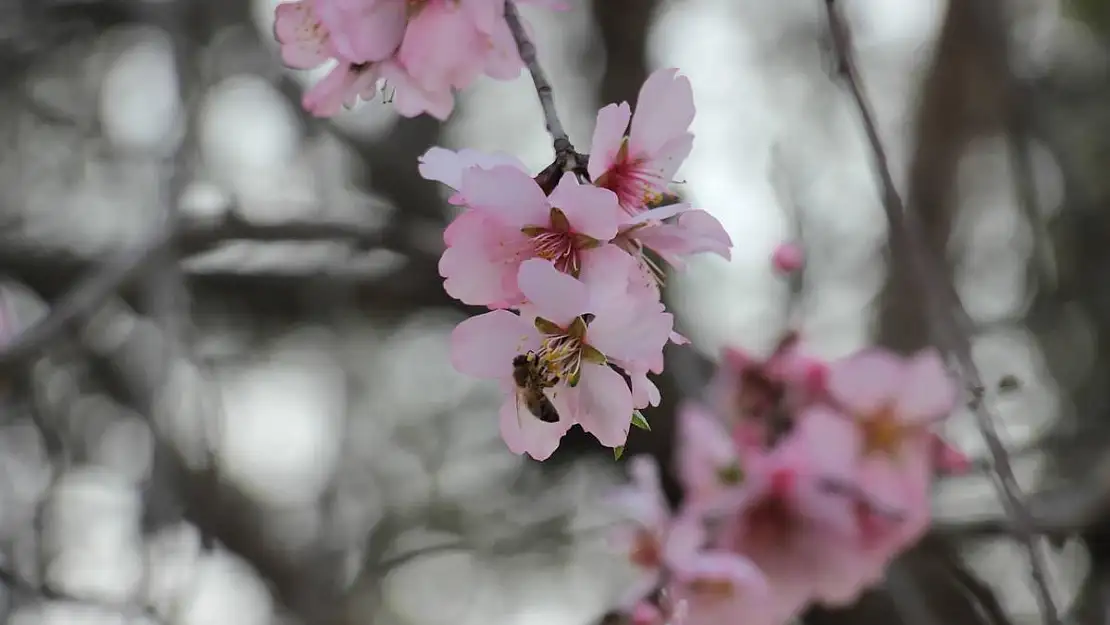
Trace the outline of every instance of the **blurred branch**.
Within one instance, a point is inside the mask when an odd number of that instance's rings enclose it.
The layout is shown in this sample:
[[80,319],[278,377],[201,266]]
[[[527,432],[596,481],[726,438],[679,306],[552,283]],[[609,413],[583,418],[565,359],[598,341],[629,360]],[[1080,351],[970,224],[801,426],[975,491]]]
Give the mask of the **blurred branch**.
[[863,93],[850,44],[850,32],[834,0],[824,0],[840,75],[845,82],[859,111],[881,184],[882,203],[890,229],[891,245],[905,250],[917,286],[923,293],[930,308],[928,316],[930,331],[939,346],[955,363],[971,399],[969,404],[989,449],[995,469],[996,482],[1002,492],[1007,514],[1013,518],[1019,530],[1018,535],[1028,554],[1039,607],[1046,625],[1057,625],[1061,622],[1047,585],[1047,568],[1043,555],[1038,547],[1032,525],[1004,446],[998,436],[993,418],[982,400],[984,386],[971,354],[970,339],[963,331],[957,309],[963,309],[950,286],[938,282],[940,264],[930,257],[930,251],[916,235],[912,213],[907,214],[892,178],[887,158],[867,101]]
[[[54,304],[46,316],[16,336],[0,350],[0,372],[10,372],[34,359],[76,321],[92,313],[110,296],[138,275],[148,270],[152,260],[158,257],[168,245],[175,245],[182,258],[208,251],[223,243],[236,240],[247,241],[313,241],[345,239],[352,240],[360,249],[389,248],[381,232],[346,223],[307,221],[292,221],[269,224],[251,224],[230,213],[219,224],[183,224],[177,229],[160,228],[142,244],[118,254],[99,266],[89,270],[83,278]],[[24,261],[25,256],[12,246],[4,244],[5,252],[0,253],[0,262],[6,257]]]

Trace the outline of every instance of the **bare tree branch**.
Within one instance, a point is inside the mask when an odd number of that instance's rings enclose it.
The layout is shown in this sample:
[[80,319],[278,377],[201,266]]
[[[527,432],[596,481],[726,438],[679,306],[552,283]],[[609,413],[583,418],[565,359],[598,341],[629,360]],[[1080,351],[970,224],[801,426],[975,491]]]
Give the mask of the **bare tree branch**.
[[526,33],[514,0],[505,0],[505,18],[515,41],[522,60],[530,73],[542,108],[547,130],[552,137],[556,154],[572,154],[574,149],[558,115],[554,100],[553,89],[543,69],[538,60],[535,46]]
[[927,319],[935,342],[953,360],[970,396],[969,405],[986,442],[994,464],[997,485],[1002,492],[1005,508],[1020,529],[1018,536],[1027,550],[1039,606],[1044,622],[1048,625],[1057,625],[1061,622],[1048,587],[1047,568],[1043,554],[1037,544],[1028,511],[1025,507],[1021,491],[1007,457],[1007,450],[999,438],[993,418],[982,400],[984,386],[971,354],[969,337],[964,333],[957,309],[963,310],[950,285],[938,282],[940,264],[930,257],[930,251],[916,235],[913,225],[914,215],[906,213],[889,168],[888,161],[869,106],[861,87],[851,48],[848,26],[840,14],[835,0],[824,0],[840,75],[845,82],[859,111],[881,184],[882,203],[890,229],[891,244],[905,249],[918,288],[925,292],[929,313]]

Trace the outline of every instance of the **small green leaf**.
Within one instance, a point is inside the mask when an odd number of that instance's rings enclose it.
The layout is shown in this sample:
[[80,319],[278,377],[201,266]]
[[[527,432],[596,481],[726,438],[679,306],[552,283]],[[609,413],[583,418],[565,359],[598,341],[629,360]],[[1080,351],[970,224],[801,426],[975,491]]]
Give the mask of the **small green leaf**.
[[631,423],[633,426],[646,431],[651,431],[650,425],[640,410],[635,410],[632,414]]
[[591,346],[587,345],[582,345],[582,357],[584,361],[603,366],[607,364],[607,359],[603,353]]
[[614,456],[614,460],[620,460],[624,452],[625,446],[621,446],[613,448]]
[[599,240],[583,234],[573,234],[573,241],[576,248],[582,250],[594,249],[601,246],[602,242]]
[[559,208],[551,207],[550,212],[551,230],[558,232],[566,233],[570,231],[570,226],[569,221],[565,214]]
[[550,335],[558,335],[563,334],[563,329],[553,322],[552,322],[541,317],[535,317],[534,325],[537,330],[543,334]]

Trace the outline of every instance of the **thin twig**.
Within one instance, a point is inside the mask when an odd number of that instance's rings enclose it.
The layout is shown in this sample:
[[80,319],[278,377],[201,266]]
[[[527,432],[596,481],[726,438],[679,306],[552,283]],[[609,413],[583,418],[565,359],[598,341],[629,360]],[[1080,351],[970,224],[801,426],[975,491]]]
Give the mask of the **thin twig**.
[[1018,536],[1027,551],[1041,615],[1046,625],[1057,625],[1061,622],[1047,584],[1047,569],[1043,554],[1038,547],[1031,522],[1005,448],[998,435],[993,418],[982,401],[983,382],[971,355],[970,340],[962,331],[958,311],[963,309],[949,285],[938,285],[939,265],[930,261],[930,253],[912,227],[914,215],[906,213],[889,168],[888,161],[869,106],[863,93],[850,45],[848,28],[837,8],[835,0],[824,0],[840,75],[844,80],[859,111],[881,184],[882,202],[889,225],[892,247],[902,247],[918,285],[925,293],[929,308],[928,322],[935,341],[948,356],[956,361],[958,371],[971,397],[969,404],[989,449],[994,466],[996,479],[1007,514],[1011,516],[1019,529]]
[[513,0],[505,0],[505,18],[517,46],[521,58],[531,75],[535,89],[542,108],[547,130],[551,136],[556,154],[573,155],[574,149],[558,115],[554,101],[553,89],[537,57],[536,47],[527,34],[517,8]]

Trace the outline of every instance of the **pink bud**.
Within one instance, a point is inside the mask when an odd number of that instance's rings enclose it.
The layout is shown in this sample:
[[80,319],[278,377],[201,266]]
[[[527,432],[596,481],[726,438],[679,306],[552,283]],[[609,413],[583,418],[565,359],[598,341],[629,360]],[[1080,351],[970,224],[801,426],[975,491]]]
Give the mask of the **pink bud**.
[[772,265],[776,271],[785,274],[793,273],[801,269],[805,262],[805,258],[804,251],[801,246],[795,243],[789,242],[778,245],[775,249],[772,255]]

